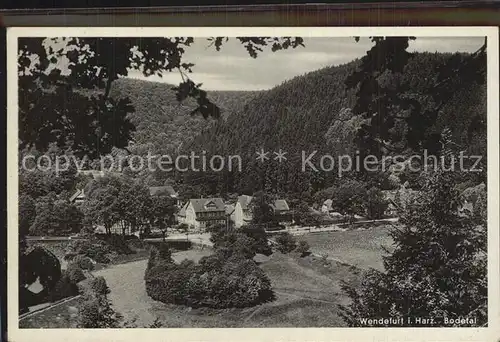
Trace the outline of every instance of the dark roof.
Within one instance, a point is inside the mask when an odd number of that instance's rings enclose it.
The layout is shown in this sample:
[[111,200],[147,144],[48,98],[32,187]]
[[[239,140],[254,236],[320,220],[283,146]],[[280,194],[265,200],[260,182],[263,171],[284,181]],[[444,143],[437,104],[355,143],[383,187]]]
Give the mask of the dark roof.
[[278,199],[277,201],[276,199],[272,205],[274,210],[282,211],[286,211],[290,210],[287,201],[283,199]]
[[178,195],[177,194],[173,187],[171,185],[167,185],[165,186],[160,186],[150,187],[149,189],[151,197],[152,196],[159,196],[166,195],[174,197]]
[[[271,204],[274,210],[282,211],[286,211],[290,210],[287,202],[283,199],[277,199],[279,200],[275,200],[273,204]],[[240,204],[242,208],[242,210],[246,210],[249,209],[249,205],[253,199],[253,197],[248,195],[242,195],[238,197],[238,201]]]
[[225,206],[223,201],[222,198],[205,198],[203,199],[190,199],[188,203],[192,203],[194,209],[196,213],[207,212],[220,211],[224,211],[225,213]]

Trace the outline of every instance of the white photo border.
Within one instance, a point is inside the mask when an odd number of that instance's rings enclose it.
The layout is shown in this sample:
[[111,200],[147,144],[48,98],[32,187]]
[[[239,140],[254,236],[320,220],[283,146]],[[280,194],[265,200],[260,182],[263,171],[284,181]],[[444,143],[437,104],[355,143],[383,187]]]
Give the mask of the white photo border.
[[[30,341],[135,341],[141,340],[200,341],[222,342],[227,341],[344,341],[348,340],[363,341],[484,341],[498,342],[500,338],[500,277],[499,248],[500,244],[499,223],[499,114],[499,27],[465,27],[455,26],[451,27],[22,27],[11,27],[7,29],[7,184],[8,262],[8,340],[13,342]],[[411,36],[422,37],[487,37],[487,136],[488,172],[487,176],[488,206],[488,327],[480,328],[270,328],[206,329],[192,328],[172,329],[168,328],[154,329],[19,329],[18,300],[18,94],[17,53],[18,37],[63,37],[181,37],[185,36],[198,37],[274,36],[327,37]]]

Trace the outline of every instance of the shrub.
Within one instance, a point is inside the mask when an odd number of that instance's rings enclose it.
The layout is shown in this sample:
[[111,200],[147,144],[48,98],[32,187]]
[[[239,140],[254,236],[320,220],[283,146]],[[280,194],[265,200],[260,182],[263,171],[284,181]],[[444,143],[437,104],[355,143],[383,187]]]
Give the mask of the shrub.
[[277,236],[276,241],[278,245],[277,248],[280,252],[286,254],[291,252],[296,248],[297,244],[295,239],[290,233],[286,232],[281,234]]
[[105,280],[103,276],[98,276],[90,281],[89,286],[90,289],[97,295],[106,295],[111,292],[110,291]]
[[121,316],[114,311],[107,297],[103,296],[89,296],[80,306],[77,324],[78,328],[119,328],[120,326]]
[[61,277],[57,283],[56,283],[54,288],[48,293],[48,301],[53,302],[66,298],[78,295],[79,291],[78,287],[75,282],[72,281],[70,277],[67,273],[67,271],[63,271]]
[[208,227],[207,230],[211,235],[210,237],[210,241],[215,245],[221,242],[226,234],[233,232],[233,230],[228,230],[226,225],[224,224],[216,224]]
[[295,250],[296,250],[296,252],[300,253],[301,256],[304,256],[308,254],[309,252],[310,247],[307,241],[302,240],[300,241],[299,241],[297,246]]
[[94,265],[92,261],[89,257],[82,255],[76,255],[71,261],[72,264],[76,264],[77,266],[83,270],[86,270],[91,271],[94,269]]
[[221,252],[201,259],[199,266],[187,260],[178,265],[173,263],[165,263],[155,266],[147,272],[146,281],[146,289],[149,296],[154,299],[166,303],[189,305],[194,307],[205,306],[216,308],[245,307],[253,305],[272,299],[273,295],[270,280],[254,261],[247,259],[240,255],[234,255],[228,260]]
[[119,254],[124,254],[126,255],[135,253],[135,251],[131,249],[128,243],[124,237],[120,235],[116,234],[102,234],[104,235],[99,235],[98,238],[99,239],[105,242],[109,247],[111,251],[115,251]]
[[64,255],[63,259],[67,261],[70,261],[74,259],[78,254],[74,252],[68,252]]
[[166,263],[173,262],[173,261],[171,257],[171,251],[166,242],[161,242],[151,248],[149,257],[146,271],[157,265],[161,262],[168,262]]
[[123,320],[123,317],[113,309],[111,304],[107,296],[109,289],[104,278],[102,277],[97,277],[91,281],[89,290],[85,294],[84,300],[80,306],[77,326],[80,328],[120,328]]
[[193,261],[184,260],[181,264],[169,263],[162,263],[156,266],[154,266],[146,272],[146,292],[151,298],[165,303],[180,304],[185,304],[188,297],[187,288],[188,281],[195,270],[195,265]]
[[69,263],[67,268],[66,273],[72,283],[76,284],[86,279],[82,269],[80,268],[78,264],[77,264],[73,262]]
[[272,250],[268,242],[267,235],[265,230],[263,226],[254,225],[245,226],[241,227],[241,232],[246,235],[254,241],[251,247],[255,253],[263,254],[268,256],[272,254]]
[[138,239],[130,239],[132,240],[128,241],[128,245],[132,248],[137,250],[141,249],[145,249],[147,248],[147,244],[145,244],[142,240]]
[[85,226],[80,230],[80,233],[79,233],[82,237],[86,237],[88,238],[92,236],[93,236],[94,232],[92,228],[93,227]]
[[65,259],[70,260],[77,255],[83,255],[88,257],[99,263],[109,263],[110,261],[108,254],[111,253],[111,248],[103,241],[96,239],[90,239],[88,240],[76,240],[72,241],[68,247]]

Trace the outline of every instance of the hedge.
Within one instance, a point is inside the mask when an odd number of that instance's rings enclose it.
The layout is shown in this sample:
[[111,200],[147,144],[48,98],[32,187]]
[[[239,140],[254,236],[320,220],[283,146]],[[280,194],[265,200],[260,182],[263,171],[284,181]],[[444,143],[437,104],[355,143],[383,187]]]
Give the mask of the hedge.
[[273,294],[270,280],[254,261],[241,256],[233,256],[226,260],[223,254],[218,253],[209,257],[203,258],[198,265],[191,261],[186,260],[179,264],[162,261],[148,269],[145,276],[147,294],[153,299],[166,303],[185,305],[193,307],[205,306],[215,308],[246,307],[255,305],[273,299]]

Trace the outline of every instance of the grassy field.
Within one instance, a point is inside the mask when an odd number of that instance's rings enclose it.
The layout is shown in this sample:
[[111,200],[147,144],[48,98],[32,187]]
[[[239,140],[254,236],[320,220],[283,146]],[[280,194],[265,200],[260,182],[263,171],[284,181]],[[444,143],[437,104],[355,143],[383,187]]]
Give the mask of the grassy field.
[[[276,300],[252,308],[219,310],[209,309],[193,309],[183,306],[169,305],[155,301],[147,296],[143,279],[147,261],[143,260],[116,265],[95,272],[95,274],[104,276],[111,290],[109,297],[117,311],[124,315],[126,320],[135,320],[136,327],[148,327],[157,318],[161,321],[163,327],[196,327],[200,328],[219,327],[336,327],[345,325],[338,314],[338,304],[346,303],[347,299],[340,289],[340,280],[346,280],[355,285],[358,281],[360,273],[357,269],[334,262],[325,262],[319,258],[309,256],[304,258],[276,253],[270,257],[258,256],[257,260],[262,268],[271,279],[276,296]],[[61,305],[22,321],[20,327],[31,328],[63,328],[74,327],[76,320],[74,311],[76,304],[71,302],[67,305]],[[172,256],[178,262],[186,258],[197,261],[202,257],[211,253],[210,249],[201,250],[195,249],[177,253]]]
[[328,256],[345,262],[363,269],[374,268],[379,270],[383,270],[382,256],[385,254],[382,247],[383,246],[391,250],[392,239],[388,234],[389,226],[381,226],[370,229],[359,229],[344,231],[316,233],[304,235],[299,238],[308,242],[311,247],[311,251],[316,254]]
[[[150,315],[158,318],[162,323],[162,327],[179,328],[238,328],[273,327],[336,327],[345,326],[338,314],[338,304],[346,304],[348,299],[340,289],[340,281],[344,280],[356,285],[359,280],[360,272],[353,268],[334,262],[329,262],[326,266],[321,259],[313,257],[300,258],[276,253],[268,258],[260,256],[260,264],[262,268],[271,279],[276,297],[274,301],[249,308],[216,310],[207,308],[193,309],[183,306],[169,305],[145,299],[151,306],[148,311]],[[141,317],[136,321],[141,327]],[[135,308],[134,313],[138,313]]]

